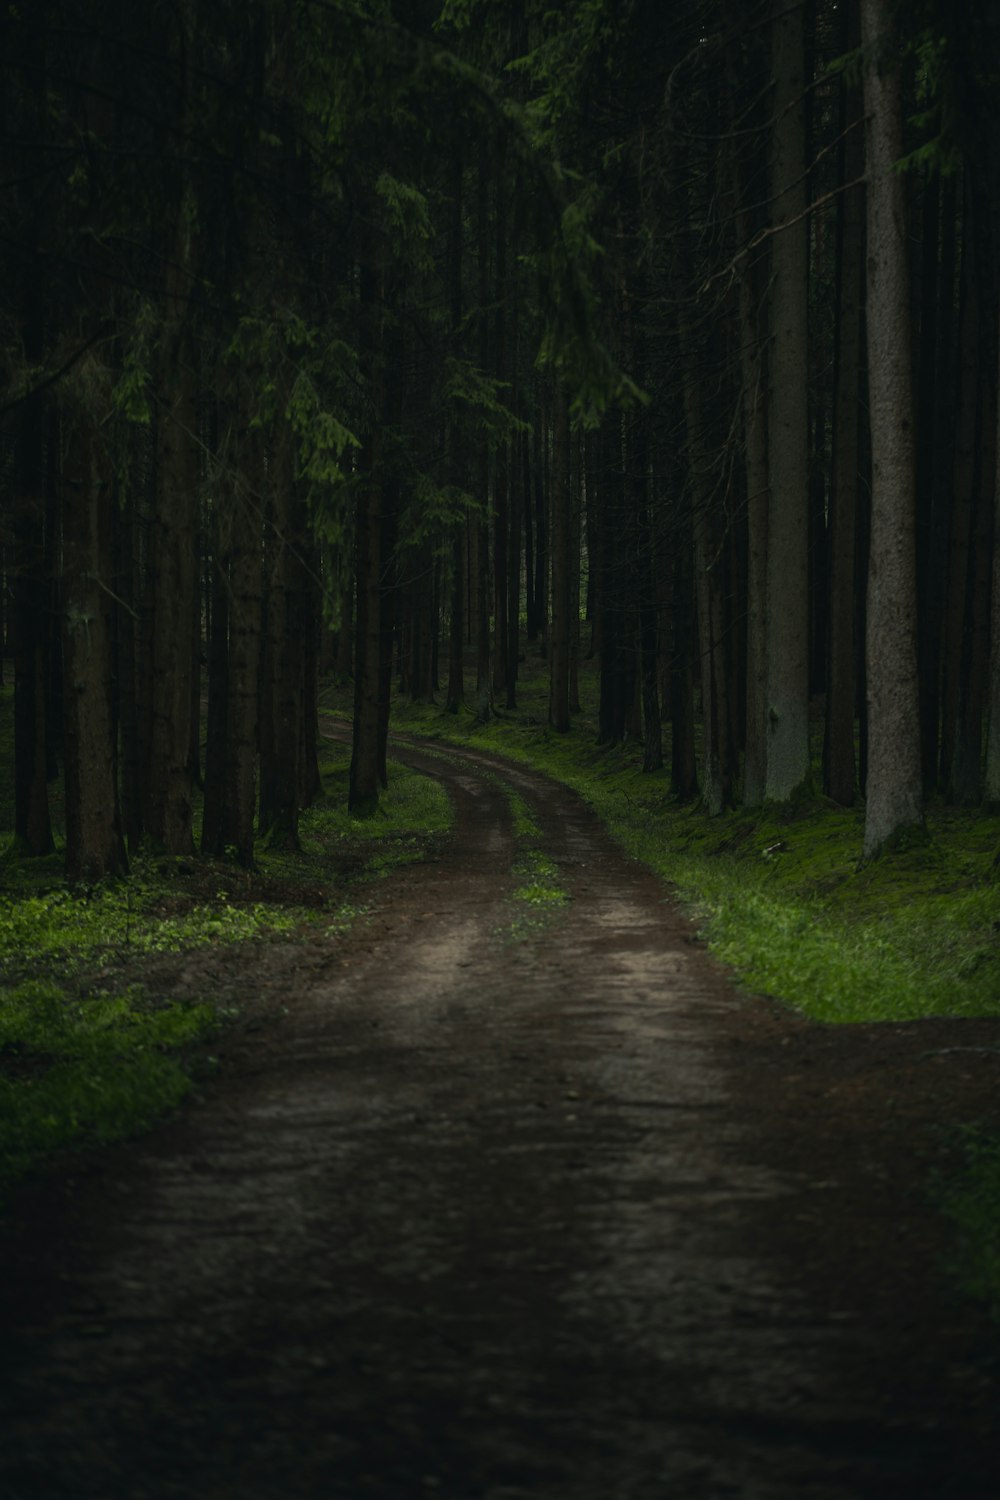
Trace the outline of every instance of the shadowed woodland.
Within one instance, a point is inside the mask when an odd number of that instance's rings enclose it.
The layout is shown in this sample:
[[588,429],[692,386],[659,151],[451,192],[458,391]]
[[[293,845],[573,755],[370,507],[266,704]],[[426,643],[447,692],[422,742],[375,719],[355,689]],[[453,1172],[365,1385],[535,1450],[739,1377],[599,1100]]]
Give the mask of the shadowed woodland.
[[[2,362],[4,631],[16,683],[16,848],[29,857],[53,848],[52,787],[63,784],[67,872],[74,881],[124,872],[136,847],[254,857],[254,839],[295,845],[298,814],[316,795],[317,674],[354,678],[353,810],[373,809],[384,784],[390,688],[488,715],[517,705],[518,663],[528,649],[548,656],[552,730],[571,728],[581,655],[599,661],[601,742],[638,741],[650,772],[668,759],[674,791],[713,812],[823,794],[844,806],[866,797],[865,855],[921,834],[927,796],[969,805],[1000,798],[1000,589],[995,587],[997,319],[997,20],[990,7],[656,3],[352,5],[333,3],[50,4],[9,8],[3,24]],[[810,764],[809,707],[822,715],[822,769]]]
[[938,0],[289,0],[34,0],[0,17],[0,788],[0,1299],[5,1338],[0,1489],[47,1496],[370,1497],[772,1495],[798,1500],[994,1500],[1000,1299],[1000,488],[998,484],[1000,12]]

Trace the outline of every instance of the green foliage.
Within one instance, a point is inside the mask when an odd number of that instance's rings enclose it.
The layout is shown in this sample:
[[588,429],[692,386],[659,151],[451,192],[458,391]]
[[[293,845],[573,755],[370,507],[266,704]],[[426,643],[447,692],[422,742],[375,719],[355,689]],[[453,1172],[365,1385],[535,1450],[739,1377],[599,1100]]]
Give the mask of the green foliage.
[[152,413],[150,394],[152,375],[153,346],[158,328],[158,319],[153,305],[145,299],[139,303],[123,353],[121,370],[112,392],[112,404],[115,411],[129,422],[144,426],[150,425]]
[[33,981],[0,991],[0,1194],[52,1153],[65,1148],[114,1141],[149,1126],[163,1112],[179,1103],[191,1087],[190,1073],[172,1053],[209,1034],[215,1025],[214,1011],[206,1005],[155,1007],[137,987],[116,996],[99,993],[73,1000],[54,982]]
[[224,890],[210,903],[179,904],[175,893],[156,877],[152,863],[141,857],[134,862],[133,876],[125,881],[113,881],[83,892],[60,887],[37,894],[11,893],[0,896],[0,976],[21,972],[25,964],[59,966],[63,972],[76,971],[106,953],[128,951],[135,954],[186,950],[219,942],[238,942],[293,930],[300,916],[266,902],[232,903]]
[[[387,224],[391,234],[397,238],[401,237],[412,245],[413,240],[427,242],[431,240],[433,233],[433,225],[427,196],[411,184],[403,182],[384,170],[376,179],[375,190],[383,205]],[[426,266],[429,262],[425,251],[419,260]]]
[[515,872],[520,882],[513,892],[513,899],[528,905],[548,910],[566,905],[570,898],[560,885],[558,868],[554,862],[538,850],[531,850],[520,858],[515,866]]
[[560,885],[558,866],[538,848],[528,847],[522,851],[514,866],[514,872],[517,883],[511,894],[511,900],[514,905],[514,914],[509,924],[499,935],[510,941],[521,942],[537,937],[543,932],[557,912],[569,903],[569,895]]
[[511,388],[508,382],[491,377],[473,363],[452,356],[445,360],[442,394],[452,419],[473,414],[478,428],[492,446],[516,433],[530,430],[530,423],[523,420],[505,403],[504,396]]
[[292,381],[284,413],[297,440],[299,476],[305,480],[310,498],[314,498],[317,490],[327,491],[343,483],[345,476],[342,460],[346,451],[360,449],[360,441],[331,409],[325,407],[321,391],[312,374],[304,368],[299,368]]

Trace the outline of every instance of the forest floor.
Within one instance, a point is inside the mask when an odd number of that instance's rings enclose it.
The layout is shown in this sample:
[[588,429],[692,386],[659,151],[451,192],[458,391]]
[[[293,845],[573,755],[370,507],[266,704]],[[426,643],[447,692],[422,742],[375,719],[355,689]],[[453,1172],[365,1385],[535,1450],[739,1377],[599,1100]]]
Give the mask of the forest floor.
[[[199,1097],[146,1138],[77,1159],[67,1172],[21,1188],[0,1240],[2,1320],[0,1491],[5,1500],[420,1500],[657,1500],[731,1496],[746,1500],[994,1500],[1000,1488],[1000,1337],[944,1277],[947,1227],[927,1194],[928,1175],[949,1163],[942,1123],[956,1117],[1000,1124],[997,1020],[822,1026],[740,991],[698,940],[657,877],[623,856],[579,797],[551,781],[475,753],[427,752],[412,744],[395,753],[444,781],[455,805],[455,826],[430,859],[371,889],[367,914],[348,934],[136,958],[137,975],[180,997],[223,991],[240,997],[243,1018],[213,1046],[221,1065]],[[528,856],[514,823],[518,804],[534,826]]]

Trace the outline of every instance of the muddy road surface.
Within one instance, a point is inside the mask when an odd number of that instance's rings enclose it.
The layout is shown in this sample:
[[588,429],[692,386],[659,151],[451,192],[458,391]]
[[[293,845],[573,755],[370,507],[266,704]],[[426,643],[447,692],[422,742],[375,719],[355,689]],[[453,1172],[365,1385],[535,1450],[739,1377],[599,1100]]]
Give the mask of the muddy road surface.
[[[816,1028],[740,992],[699,945],[656,878],[623,858],[577,798],[535,775],[409,746],[398,754],[446,781],[457,819],[440,856],[374,889],[373,910],[348,938],[213,953],[189,982],[243,984],[248,1003],[288,1012],[226,1042],[222,1069],[202,1098],[150,1137],[103,1155],[90,1171],[23,1198],[4,1244],[0,1496],[8,1500],[710,1500],[995,1500],[1000,1493],[995,1346],[938,1274],[937,1220],[916,1189],[926,1165],[920,1143],[944,1077],[930,1058],[965,1067],[931,1028]],[[535,921],[520,901],[509,785],[528,805],[569,902]]]

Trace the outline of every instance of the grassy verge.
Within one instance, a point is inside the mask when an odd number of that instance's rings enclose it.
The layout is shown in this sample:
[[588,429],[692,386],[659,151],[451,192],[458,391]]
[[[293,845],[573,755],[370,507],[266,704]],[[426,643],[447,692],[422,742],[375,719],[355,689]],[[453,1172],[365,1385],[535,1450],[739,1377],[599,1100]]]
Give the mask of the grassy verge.
[[[208,993],[178,1002],[143,983],[143,966],[150,956],[227,945],[285,942],[309,933],[337,940],[364,908],[363,887],[422,855],[450,824],[450,804],[436,782],[396,764],[392,768],[392,786],[374,819],[353,820],[345,810],[349,751],[324,741],[320,760],[325,795],[300,819],[301,850],[290,852],[260,848],[257,870],[245,871],[229,861],[136,856],[130,878],[72,891],[62,881],[62,853],[38,861],[20,861],[9,852],[0,860],[0,1198],[30,1170],[67,1148],[104,1144],[142,1131],[186,1097],[214,1034],[240,1012],[230,999]],[[9,693],[0,700],[0,750],[9,734]],[[0,774],[0,811],[12,822],[12,805]]]
[[537,671],[519,686],[519,710],[479,725],[472,713],[449,715],[434,707],[394,704],[394,724],[401,730],[496,752],[547,772],[579,791],[594,806],[625,850],[673,883],[710,944],[748,987],[792,1004],[816,1019],[829,1022],[900,1021],[927,1016],[994,1016],[1000,1014],[1000,892],[991,863],[1000,837],[1000,818],[935,806],[929,810],[930,842],[860,868],[863,810],[845,810],[819,799],[789,810],[737,811],[710,820],[695,805],[679,803],[670,793],[668,772],[642,775],[637,747],[597,748],[594,713],[585,705],[568,736],[555,736],[546,727],[545,680]]

